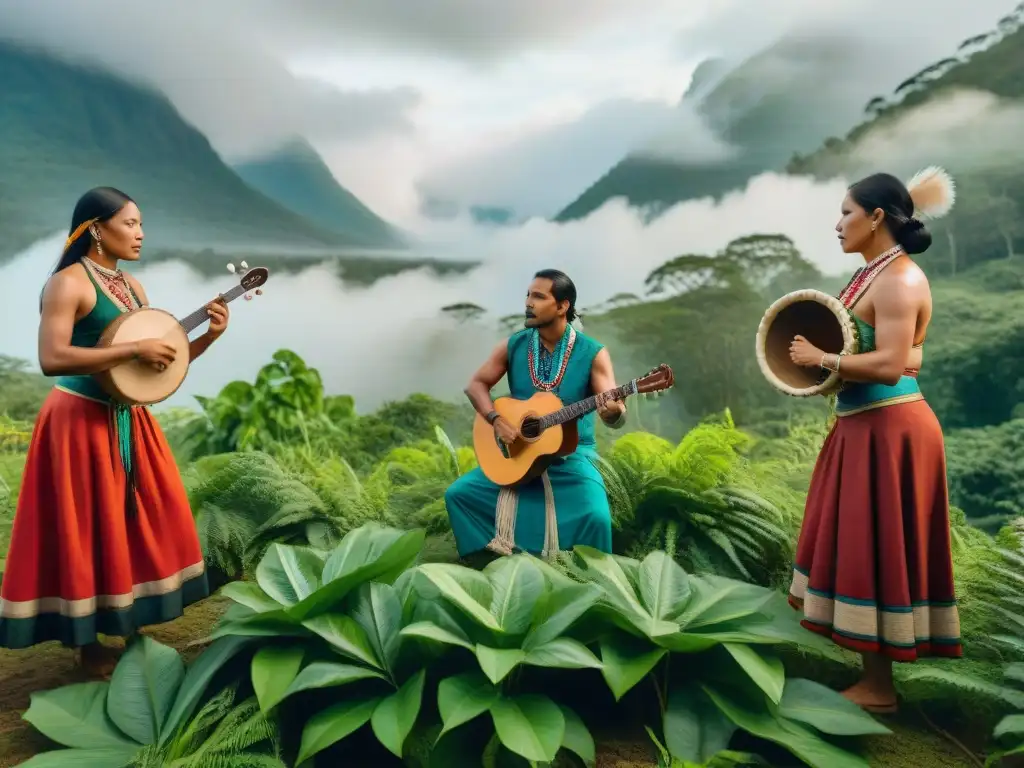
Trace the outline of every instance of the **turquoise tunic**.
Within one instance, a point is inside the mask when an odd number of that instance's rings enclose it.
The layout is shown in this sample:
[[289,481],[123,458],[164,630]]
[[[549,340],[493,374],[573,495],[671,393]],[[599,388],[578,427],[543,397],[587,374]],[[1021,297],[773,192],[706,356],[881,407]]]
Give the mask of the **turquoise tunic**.
[[[596,449],[594,432],[595,414],[591,412],[578,420],[579,445],[574,453],[555,461],[547,470],[554,496],[559,549],[569,549],[578,544],[588,545],[606,552],[611,552],[611,514],[603,479],[594,460]],[[459,478],[447,490],[445,499],[451,525],[456,538],[459,554],[463,556],[486,549],[496,535],[496,518],[500,489],[477,468]],[[543,552],[545,537],[545,493],[542,478],[517,487],[518,504],[514,530],[515,545],[520,549],[535,554]],[[591,365],[602,345],[582,333],[578,334],[561,383],[553,391],[566,406],[594,395],[590,385]],[[508,381],[511,397],[524,401],[536,393],[529,371],[528,352],[531,330],[527,329],[514,334],[508,341]]]

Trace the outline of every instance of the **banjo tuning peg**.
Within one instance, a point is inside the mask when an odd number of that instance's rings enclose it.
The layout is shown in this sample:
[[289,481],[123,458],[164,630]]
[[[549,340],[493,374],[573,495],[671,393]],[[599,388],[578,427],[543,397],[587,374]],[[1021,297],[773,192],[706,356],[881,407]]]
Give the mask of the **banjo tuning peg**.
[[244,295],[244,299],[247,301],[251,301],[253,297],[251,293],[247,293],[245,294]]
[[259,296],[263,295],[263,290],[258,288],[258,289],[255,290],[255,295]]
[[227,270],[231,273],[235,273],[236,269],[234,264],[229,262],[227,265]]
[[241,268],[246,269],[248,269],[248,265],[246,261],[242,260],[240,263]]

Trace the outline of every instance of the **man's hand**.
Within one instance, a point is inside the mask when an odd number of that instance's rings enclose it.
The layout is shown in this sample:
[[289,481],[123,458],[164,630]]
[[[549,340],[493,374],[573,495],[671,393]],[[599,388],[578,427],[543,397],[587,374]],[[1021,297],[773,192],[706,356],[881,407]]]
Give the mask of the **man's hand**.
[[493,424],[495,435],[499,442],[504,445],[509,446],[518,438],[518,432],[507,420],[499,416]]
[[597,410],[600,417],[606,424],[611,424],[617,422],[625,411],[625,404],[619,400],[613,399],[606,393],[602,393],[597,396],[598,409]]

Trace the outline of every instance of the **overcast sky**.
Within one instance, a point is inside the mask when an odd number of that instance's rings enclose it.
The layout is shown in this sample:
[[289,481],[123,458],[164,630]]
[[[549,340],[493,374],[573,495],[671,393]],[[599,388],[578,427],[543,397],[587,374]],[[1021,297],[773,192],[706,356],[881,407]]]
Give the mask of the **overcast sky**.
[[[565,179],[565,190],[612,164],[671,116],[696,64],[707,55],[724,55],[739,61],[785,34],[814,34],[826,29],[887,45],[885,57],[874,56],[848,74],[874,88],[890,87],[925,64],[948,54],[968,35],[989,29],[1015,4],[1010,0],[960,0],[829,0],[584,0],[345,0],[179,0],[161,5],[110,0],[0,0],[0,36],[39,44],[73,58],[83,58],[160,87],[229,160],[259,153],[298,132],[320,149],[340,181],[386,217],[406,226],[415,225],[419,188],[425,181],[437,189],[456,188],[470,175],[529,194],[532,177],[544,188],[543,174]],[[712,148],[700,125],[682,123],[681,134]],[[559,187],[548,196],[568,194]]]

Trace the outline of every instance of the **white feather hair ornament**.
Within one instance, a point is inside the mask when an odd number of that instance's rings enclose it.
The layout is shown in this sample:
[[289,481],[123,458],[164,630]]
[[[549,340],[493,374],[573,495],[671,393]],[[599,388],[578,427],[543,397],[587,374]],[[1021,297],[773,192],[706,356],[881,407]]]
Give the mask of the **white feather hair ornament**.
[[936,166],[930,166],[915,174],[906,185],[915,206],[915,215],[925,219],[936,219],[946,215],[952,208],[956,198],[956,191],[955,184],[951,176],[943,168]]

